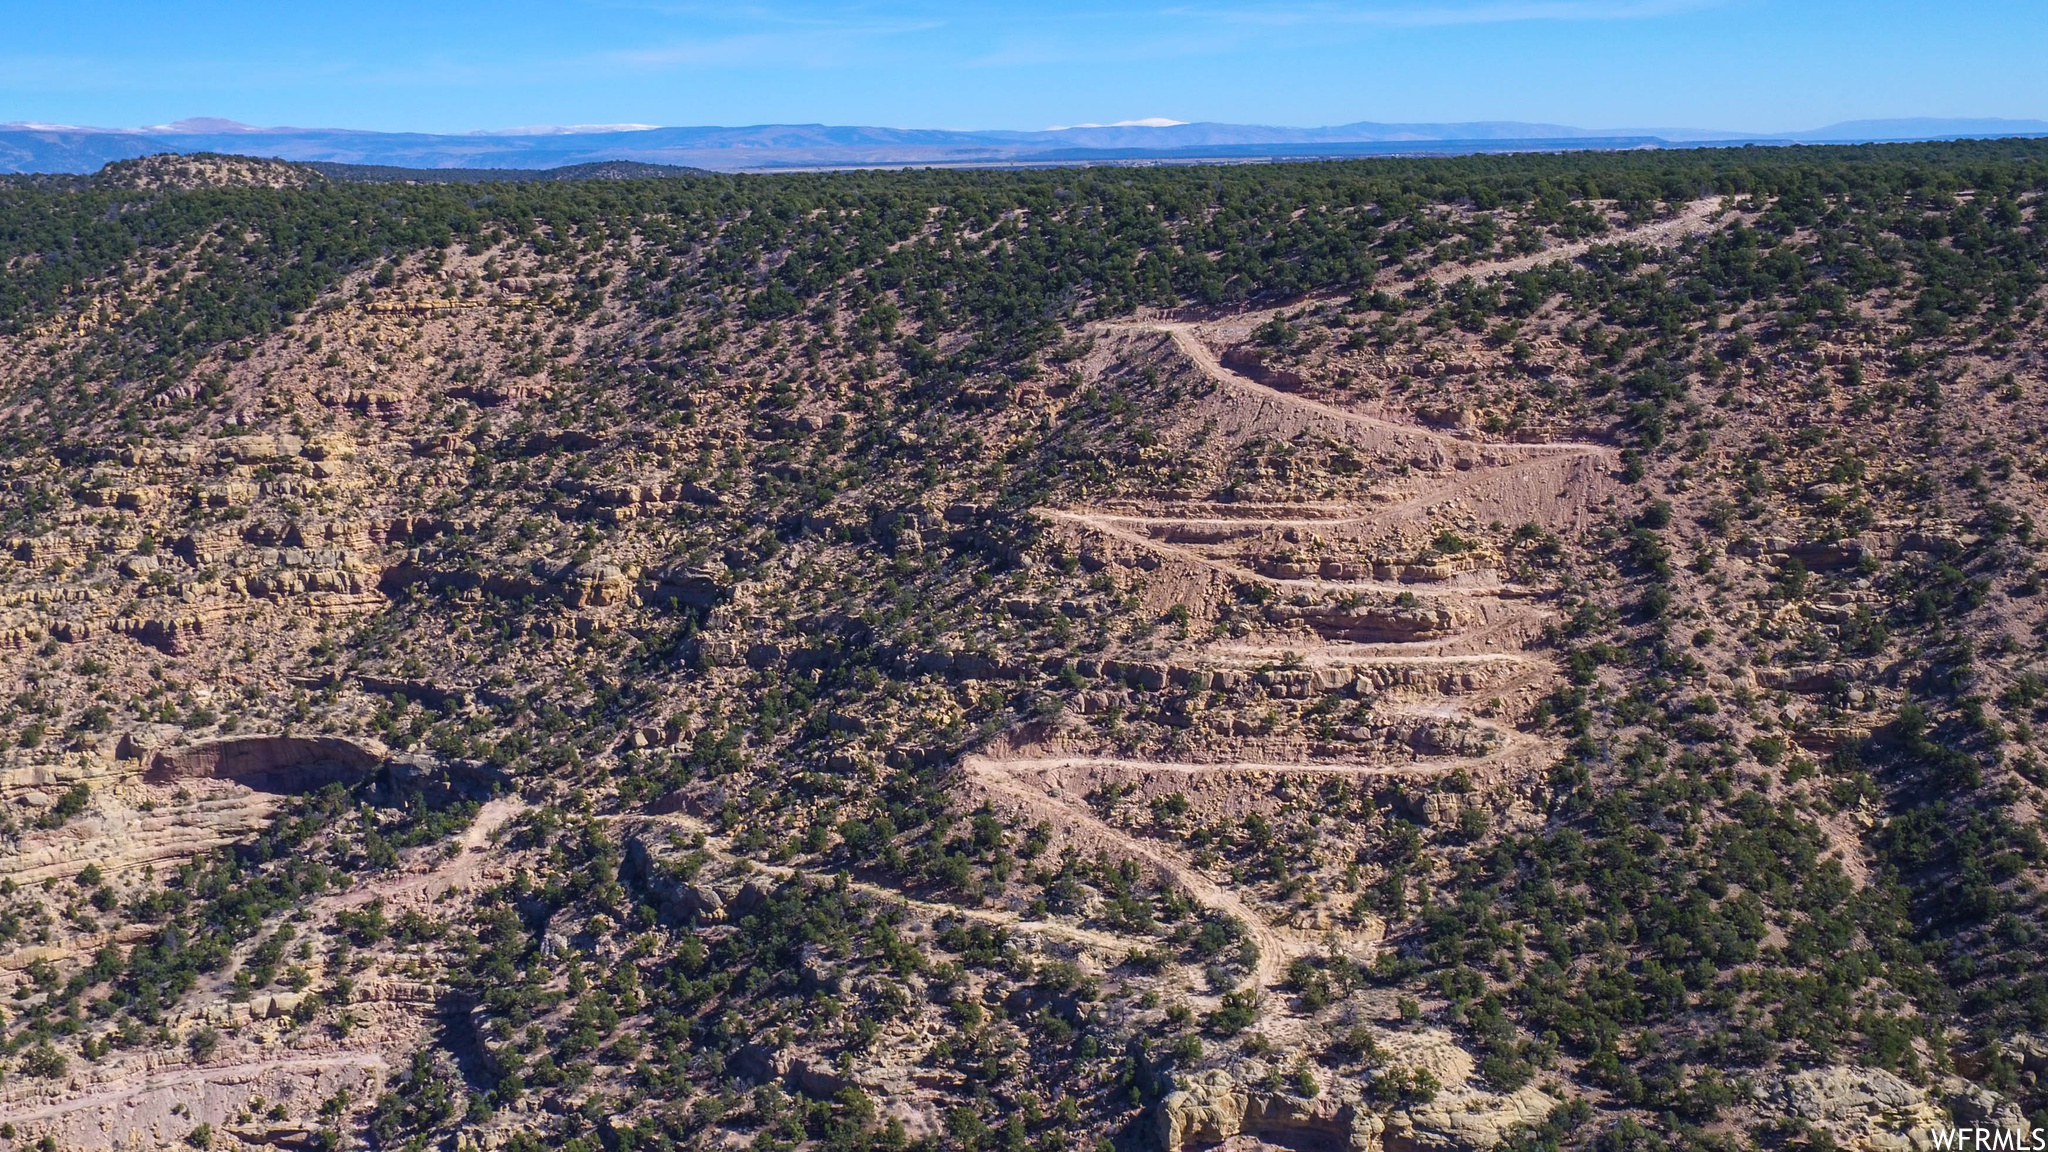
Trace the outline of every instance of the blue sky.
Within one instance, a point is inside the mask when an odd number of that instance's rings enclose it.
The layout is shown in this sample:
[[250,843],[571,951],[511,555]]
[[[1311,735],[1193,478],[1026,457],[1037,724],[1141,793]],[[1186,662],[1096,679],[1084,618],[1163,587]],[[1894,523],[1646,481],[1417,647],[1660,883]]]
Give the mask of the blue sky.
[[448,132],[542,124],[640,123],[686,125],[790,122],[1019,129],[1153,117],[1277,124],[1508,119],[1600,127],[1690,127],[1779,132],[1852,118],[1923,116],[2048,117],[2048,0],[1275,0],[1049,1],[1031,6],[975,0],[732,0],[503,0],[300,2],[121,0],[0,0],[0,120],[127,126],[214,115],[250,123]]

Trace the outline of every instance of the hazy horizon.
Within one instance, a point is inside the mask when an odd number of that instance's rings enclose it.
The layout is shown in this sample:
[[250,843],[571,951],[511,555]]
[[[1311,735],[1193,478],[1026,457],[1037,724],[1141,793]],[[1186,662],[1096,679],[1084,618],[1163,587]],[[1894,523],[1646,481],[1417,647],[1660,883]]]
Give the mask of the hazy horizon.
[[0,124],[0,172],[87,173],[114,161],[158,153],[230,153],[294,161],[412,170],[550,170],[619,162],[730,172],[825,168],[1235,162],[1565,149],[1680,148],[1723,145],[1852,143],[2001,136],[2048,136],[2048,120],[1912,119],[1844,122],[1785,135],[1733,134],[1694,130],[1617,130],[1509,121],[1450,123],[1361,123],[1315,127],[1145,121],[1031,132],[807,124],[708,126],[587,125],[568,128],[535,127],[455,134],[389,133],[342,128],[252,127],[218,118],[194,118],[140,129]]
[[788,120],[741,123],[549,123],[481,127],[450,131],[366,128],[349,124],[253,124],[217,116],[197,115],[151,124],[99,124],[21,120],[0,121],[0,130],[181,135],[224,134],[258,136],[297,133],[358,133],[366,135],[468,137],[628,134],[666,130],[699,131],[734,131],[778,127],[872,128],[892,131],[1032,135],[1114,129],[1269,128],[1278,131],[1328,132],[1367,124],[1392,128],[1524,127],[1537,130],[1559,129],[1583,135],[1656,134],[1672,133],[1685,140],[1788,138],[1831,129],[1865,126],[1924,126],[1936,136],[1974,129],[1989,133],[2036,134],[2048,132],[2048,119],[1996,116],[1938,116],[1920,115],[1850,119],[1767,132],[1714,125],[1610,125],[1556,124],[1507,118],[1409,121],[1356,120],[1339,123],[1290,124],[1217,120],[1191,121],[1160,117],[1050,125],[1035,129],[965,125],[913,124],[858,124],[848,121]]
[[648,0],[408,6],[385,2],[276,8],[229,0],[201,6],[90,0],[78,5],[13,13],[11,48],[0,55],[0,121],[83,126],[161,125],[199,115],[255,124],[443,134],[507,131],[520,126],[829,124],[1020,131],[1154,119],[1282,126],[1509,120],[1603,128],[1778,134],[1852,120],[1918,117],[2048,118],[2048,90],[2035,63],[2048,51],[2048,24],[2031,5],[2005,0],[1952,4],[1762,0],[1381,0],[1180,6],[891,2],[862,5],[794,0],[735,7]]

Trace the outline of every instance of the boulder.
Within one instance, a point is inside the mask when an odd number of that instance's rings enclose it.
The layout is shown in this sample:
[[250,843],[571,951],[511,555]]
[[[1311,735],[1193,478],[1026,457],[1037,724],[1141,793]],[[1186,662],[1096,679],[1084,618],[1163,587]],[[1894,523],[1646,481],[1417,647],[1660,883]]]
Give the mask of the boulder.
[[761,876],[755,876],[744,883],[729,902],[729,916],[738,917],[747,915],[765,904],[775,891],[775,886],[772,881]]
[[799,962],[800,986],[807,991],[817,991],[833,995],[843,995],[852,988],[851,980],[845,972],[824,957],[820,948],[814,944],[805,944],[800,951]]
[[677,923],[719,923],[727,918],[726,900],[710,885],[676,875],[665,856],[664,850],[641,835],[634,835],[627,838],[625,858],[621,868],[622,879],[646,892],[655,902],[663,916]]
[[741,1079],[758,1084],[780,1081],[793,1091],[819,1099],[827,1099],[855,1082],[818,1058],[799,1055],[758,1042],[753,1042],[741,1046],[728,1060],[727,1067]]
[[651,605],[662,606],[674,603],[698,607],[711,607],[724,598],[726,590],[718,575],[707,569],[683,566],[660,569],[644,575],[641,593],[642,600]]
[[758,1084],[780,1079],[786,1075],[790,1067],[789,1056],[762,1043],[748,1043],[740,1047],[727,1062],[727,1067],[739,1078]]
[[633,591],[633,582],[623,570],[614,565],[596,561],[576,565],[561,581],[563,601],[573,608],[613,606],[626,603]]
[[793,1090],[816,1099],[829,1099],[845,1088],[853,1086],[854,1081],[836,1070],[821,1059],[797,1057],[790,1060],[785,1082]]

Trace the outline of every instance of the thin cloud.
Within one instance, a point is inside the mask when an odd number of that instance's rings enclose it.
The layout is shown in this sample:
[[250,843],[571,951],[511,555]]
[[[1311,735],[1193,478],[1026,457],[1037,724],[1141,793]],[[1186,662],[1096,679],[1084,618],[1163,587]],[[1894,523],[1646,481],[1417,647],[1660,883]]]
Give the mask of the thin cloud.
[[875,45],[938,30],[946,26],[939,20],[797,25],[707,37],[674,40],[654,46],[601,53],[593,59],[598,63],[656,70],[681,66],[720,67],[755,65],[826,67],[872,62]]
[[1202,19],[1269,26],[1338,25],[1397,27],[1422,27],[1546,21],[1565,22],[1597,22],[1653,19],[1723,6],[1728,0],[1495,0],[1482,4],[1325,4],[1242,7],[1182,7],[1164,10],[1161,15],[1177,19]]
[[[1421,26],[1547,21],[1619,21],[1647,19],[1724,6],[1734,0],[1422,0],[1415,2],[1376,0],[1237,5],[1105,3],[1067,8],[1059,4],[1025,10],[1014,5],[966,2],[945,5],[765,3],[723,5],[692,0],[590,0],[591,7],[621,11],[635,11],[727,26],[842,28],[883,25],[909,17],[915,26],[1025,28],[1056,35],[1060,29],[1108,22],[1207,19],[1238,23]],[[880,19],[885,10],[895,21]]]
[[1004,21],[997,26],[996,45],[961,62],[974,68],[1003,68],[1227,56],[1263,41],[1265,46],[1292,43],[1305,30],[1324,38],[1387,29],[1469,26],[1523,22],[1612,22],[1649,20],[1723,6],[1735,0],[1440,0],[1434,3],[1301,3],[1269,5],[1183,5],[1147,9],[1100,7],[1052,21]]
[[1245,46],[1245,31],[1224,26],[1224,21],[1170,21],[1153,14],[1136,30],[1119,25],[1115,34],[1072,35],[1065,30],[1013,32],[1001,37],[998,46],[963,59],[960,64],[970,68],[1009,68],[1182,59],[1226,55]]
[[201,58],[171,58],[142,62],[108,59],[82,55],[15,55],[0,58],[0,90],[38,93],[81,91],[98,93],[110,90],[139,91],[175,86],[194,92],[222,91],[254,87],[303,85],[310,79],[332,82],[344,77],[348,67],[314,60],[293,61]]

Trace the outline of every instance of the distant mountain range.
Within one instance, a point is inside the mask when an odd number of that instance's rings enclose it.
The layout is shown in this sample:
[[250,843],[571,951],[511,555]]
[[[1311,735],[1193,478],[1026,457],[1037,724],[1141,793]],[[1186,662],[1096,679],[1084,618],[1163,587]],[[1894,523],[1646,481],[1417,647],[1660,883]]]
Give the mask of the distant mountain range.
[[535,170],[613,161],[726,171],[903,166],[1003,166],[1113,162],[1189,162],[1407,154],[1446,154],[1506,151],[1680,147],[1733,144],[1845,143],[2048,135],[2048,121],[1934,118],[1848,121],[1800,133],[1760,134],[1679,129],[1591,130],[1560,125],[1503,121],[1403,124],[1364,122],[1317,128],[1154,121],[1021,132],[803,125],[731,127],[658,127],[615,125],[528,128],[464,134],[387,133],[344,129],[259,128],[210,117],[142,128],[104,128],[28,123],[0,124],[0,172],[92,172],[111,161],[161,153],[215,152],[396,169]]

